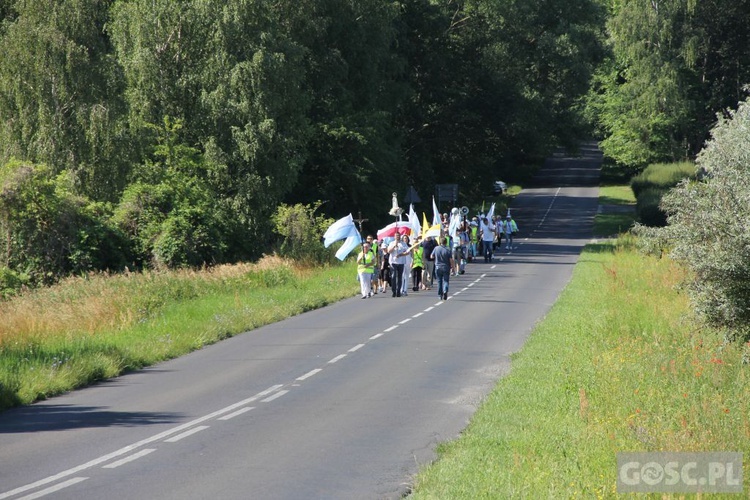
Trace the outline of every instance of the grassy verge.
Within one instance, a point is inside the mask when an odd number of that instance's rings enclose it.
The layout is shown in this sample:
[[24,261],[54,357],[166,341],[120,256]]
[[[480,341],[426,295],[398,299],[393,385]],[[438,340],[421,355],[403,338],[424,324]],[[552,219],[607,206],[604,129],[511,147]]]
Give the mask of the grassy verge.
[[[669,260],[642,256],[631,248],[631,238],[587,246],[565,291],[520,352],[513,356],[512,372],[498,383],[460,438],[439,447],[439,460],[418,474],[413,498],[610,498],[616,496],[616,453],[620,451],[742,451],[750,448],[750,386],[746,367],[742,362],[746,347],[724,344],[720,333],[698,327],[687,301],[675,288],[684,272]],[[746,492],[750,481],[745,473],[744,481]]]
[[[594,237],[608,237],[625,232],[632,226],[636,219],[635,206],[635,197],[632,190],[629,185],[609,185],[600,187],[599,201],[600,205],[608,208],[595,216],[593,232]],[[611,208],[613,205],[615,209]]]
[[190,271],[89,277],[72,279],[48,289],[39,290],[0,304],[0,409],[49,397],[90,383],[178,356],[219,340],[354,295],[357,287],[352,284],[356,270],[350,265],[313,270],[296,268],[292,263],[275,259],[267,259],[255,265],[223,266],[200,272]]

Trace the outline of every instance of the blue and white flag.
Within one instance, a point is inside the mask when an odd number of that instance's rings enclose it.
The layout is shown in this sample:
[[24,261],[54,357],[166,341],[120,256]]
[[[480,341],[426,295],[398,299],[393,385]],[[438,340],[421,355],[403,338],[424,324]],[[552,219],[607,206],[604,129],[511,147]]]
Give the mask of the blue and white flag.
[[342,261],[346,259],[350,252],[360,245],[362,241],[361,236],[359,232],[355,227],[348,237],[346,239],[340,249],[336,252],[335,256]]
[[349,215],[335,222],[328,228],[324,234],[324,246],[327,248],[335,242],[344,239],[345,241],[341,248],[335,254],[338,259],[343,261],[354,248],[361,243],[361,236],[354,223],[352,215]]

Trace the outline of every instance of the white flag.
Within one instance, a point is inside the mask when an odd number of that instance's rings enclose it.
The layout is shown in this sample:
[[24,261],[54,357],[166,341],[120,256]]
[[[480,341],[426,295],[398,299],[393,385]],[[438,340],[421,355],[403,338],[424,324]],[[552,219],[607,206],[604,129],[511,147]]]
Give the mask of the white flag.
[[434,195],[432,198],[433,214],[433,218],[432,223],[433,225],[440,224],[441,224],[441,219],[439,211],[437,205],[436,206]]
[[408,218],[409,226],[411,230],[411,238],[415,238],[421,234],[421,225],[418,217],[415,211],[414,212],[413,204],[410,204]]
[[487,217],[489,223],[492,223],[492,218],[494,214],[495,208],[495,203],[492,203],[492,204],[488,212]]

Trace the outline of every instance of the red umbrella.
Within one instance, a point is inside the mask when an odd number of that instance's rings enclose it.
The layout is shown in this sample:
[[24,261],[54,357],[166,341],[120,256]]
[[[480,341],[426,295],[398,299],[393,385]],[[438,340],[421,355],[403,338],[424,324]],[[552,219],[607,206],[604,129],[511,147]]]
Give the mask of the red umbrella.
[[381,229],[377,232],[377,236],[378,240],[388,237],[395,237],[396,231],[400,234],[410,234],[411,228],[408,221],[397,221]]

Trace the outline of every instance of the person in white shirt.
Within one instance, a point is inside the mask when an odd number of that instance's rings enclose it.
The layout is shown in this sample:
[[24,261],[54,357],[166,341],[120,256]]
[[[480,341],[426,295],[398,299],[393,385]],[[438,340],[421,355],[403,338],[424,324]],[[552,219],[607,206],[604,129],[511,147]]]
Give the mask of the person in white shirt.
[[480,223],[480,230],[482,234],[482,249],[485,263],[491,263],[493,258],[493,245],[496,232],[495,225],[490,223],[487,217],[483,217]]

